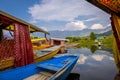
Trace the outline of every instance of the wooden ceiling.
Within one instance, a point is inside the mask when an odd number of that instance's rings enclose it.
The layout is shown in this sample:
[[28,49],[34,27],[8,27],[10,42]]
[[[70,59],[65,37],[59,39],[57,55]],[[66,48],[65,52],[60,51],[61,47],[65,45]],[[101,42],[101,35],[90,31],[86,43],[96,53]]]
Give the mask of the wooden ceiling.
[[120,16],[120,0],[85,0],[91,3],[101,9],[110,14],[111,12],[116,14],[116,15]]
[[[48,34],[50,33],[46,31],[31,24],[27,22],[13,16],[2,11],[0,11],[0,28],[2,28],[8,30],[14,30],[14,29],[11,25],[15,24],[13,23],[18,23],[22,25],[25,25],[30,27],[30,32],[42,32]],[[7,28],[10,27],[12,28]]]

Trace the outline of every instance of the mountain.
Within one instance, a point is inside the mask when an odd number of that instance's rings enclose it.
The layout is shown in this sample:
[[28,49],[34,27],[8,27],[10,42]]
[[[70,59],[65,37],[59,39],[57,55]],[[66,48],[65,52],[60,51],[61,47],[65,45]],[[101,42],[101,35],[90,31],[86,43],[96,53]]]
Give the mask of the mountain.
[[[91,29],[87,29],[74,31],[57,31],[59,30],[53,31],[48,31],[50,32],[50,36],[48,36],[48,38],[52,37],[59,38],[65,38],[69,36],[75,36],[80,37],[89,35],[92,31],[93,32],[96,34],[101,34],[102,35],[103,34],[104,36],[104,33],[105,33],[106,36],[107,34],[111,33],[110,34],[112,33],[110,31],[109,33],[106,31],[109,31],[110,29],[111,28],[107,29],[109,28],[105,29],[101,29],[97,30],[98,29],[95,30]],[[107,32],[106,34],[105,32]]]
[[108,36],[112,35],[112,30],[110,30],[109,31],[102,33],[96,35],[100,36]]

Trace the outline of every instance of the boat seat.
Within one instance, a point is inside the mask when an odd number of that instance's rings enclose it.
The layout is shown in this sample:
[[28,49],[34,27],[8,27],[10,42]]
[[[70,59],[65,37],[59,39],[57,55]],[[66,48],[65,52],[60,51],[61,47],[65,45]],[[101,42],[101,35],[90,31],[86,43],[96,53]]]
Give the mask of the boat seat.
[[41,68],[53,71],[55,71],[55,72],[59,70],[63,65],[57,64],[58,65],[52,64],[48,64],[50,63],[46,64],[48,63],[44,64],[40,64],[36,66],[39,68]]
[[66,64],[67,66],[70,62],[70,59],[67,59],[61,62],[55,63],[46,63],[38,64],[37,67],[40,68],[47,69],[48,70],[55,71],[55,72],[60,70],[62,68],[66,67]]
[[37,74],[35,74],[31,76],[24,79],[25,80],[50,80],[50,78],[53,74],[53,73],[42,71],[44,72],[41,72]]

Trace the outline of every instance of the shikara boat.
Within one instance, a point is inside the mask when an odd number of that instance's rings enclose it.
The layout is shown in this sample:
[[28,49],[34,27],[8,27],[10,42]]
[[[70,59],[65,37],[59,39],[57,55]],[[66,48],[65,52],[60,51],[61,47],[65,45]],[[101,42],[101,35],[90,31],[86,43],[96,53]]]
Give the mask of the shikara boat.
[[[36,50],[32,51],[34,52],[34,62],[39,62],[45,60],[46,60],[53,57],[54,56],[60,51],[61,47],[62,46],[55,46],[41,50]],[[8,58],[8,59],[1,61],[0,68],[0,70],[2,70],[6,68],[10,68],[14,66],[14,58]]]
[[33,50],[39,50],[44,49],[50,47],[51,47],[51,46],[47,40],[45,39],[47,38],[35,38],[31,39],[33,47]]
[[[54,47],[54,49],[48,52],[40,53],[39,57],[38,55],[37,57],[38,53],[37,52],[37,56],[36,53],[35,53],[37,49],[36,48],[34,52],[33,46],[35,45],[33,45],[30,37],[30,33],[39,32],[41,32],[45,34],[44,38],[45,37],[46,39],[46,35],[50,33],[40,28],[38,28],[38,27],[27,22],[13,16],[2,11],[0,11],[0,71],[6,69],[13,67],[19,67],[27,65],[32,63],[41,61],[47,59],[51,58],[52,57],[59,51],[60,47],[61,46],[57,47]],[[11,38],[7,37],[8,35],[8,33]],[[35,41],[37,40],[33,40],[33,44]],[[7,36],[4,35],[7,33]],[[43,56],[41,55],[43,54]]]
[[65,80],[66,78],[69,74],[71,70],[72,70],[78,59],[78,56],[70,55],[65,55],[63,56],[55,57],[48,60],[43,61],[38,63],[36,63],[25,66],[13,69],[1,72],[0,73],[0,80]]
[[53,57],[54,56],[60,51],[61,47],[62,46],[54,46],[52,47],[47,48],[40,50],[34,50],[34,62],[39,62]]

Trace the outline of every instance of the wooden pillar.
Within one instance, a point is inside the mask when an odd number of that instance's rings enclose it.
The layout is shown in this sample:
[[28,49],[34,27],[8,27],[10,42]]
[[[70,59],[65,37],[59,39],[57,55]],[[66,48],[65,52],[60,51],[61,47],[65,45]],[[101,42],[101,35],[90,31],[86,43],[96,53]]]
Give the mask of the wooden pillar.
[[111,23],[114,36],[113,43],[114,43],[113,46],[114,59],[117,67],[120,72],[120,24],[119,20],[120,22],[120,17],[116,16],[115,14],[111,14],[111,18],[109,19],[111,19]]
[[47,36],[45,32],[45,37],[46,38],[47,38],[46,35]]
[[50,45],[53,46],[54,44],[54,40],[52,39],[50,39]]
[[65,41],[63,40],[62,40],[60,45],[63,46],[65,45]]
[[3,31],[0,27],[0,42],[3,38]]

